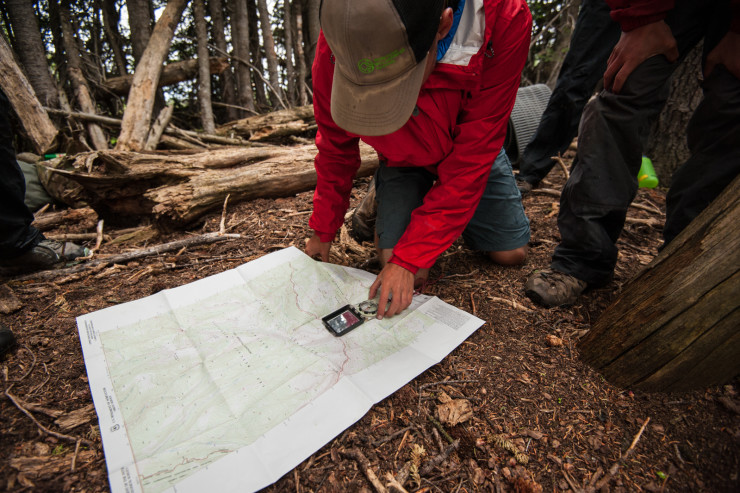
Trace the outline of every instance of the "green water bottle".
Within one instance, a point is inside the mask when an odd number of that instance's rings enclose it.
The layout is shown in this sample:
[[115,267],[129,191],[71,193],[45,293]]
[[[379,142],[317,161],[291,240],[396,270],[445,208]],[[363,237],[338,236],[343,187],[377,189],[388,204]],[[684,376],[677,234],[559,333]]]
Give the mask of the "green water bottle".
[[651,161],[648,157],[644,156],[643,155],[642,160],[641,167],[638,174],[638,181],[639,187],[648,188],[653,188],[657,187],[658,183],[658,178],[655,172],[653,165]]

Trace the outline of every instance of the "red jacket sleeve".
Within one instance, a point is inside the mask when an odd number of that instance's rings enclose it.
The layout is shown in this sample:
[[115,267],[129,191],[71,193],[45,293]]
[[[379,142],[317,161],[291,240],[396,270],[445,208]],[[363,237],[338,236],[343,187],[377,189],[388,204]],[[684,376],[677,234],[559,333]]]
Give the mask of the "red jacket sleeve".
[[355,175],[360,166],[359,138],[348,133],[334,123],[330,111],[330,101],[334,67],[330,49],[322,33],[320,32],[312,72],[314,88],[314,113],[318,128],[316,139],[317,153],[314,164],[317,174],[317,183],[314,195],[314,209],[308,224],[319,236],[322,242],[332,241],[343,222],[344,215],[349,205],[349,199]]
[[531,14],[522,3],[522,8],[507,19],[504,15],[497,19],[493,29],[490,46],[484,48],[494,56],[484,58],[481,89],[468,94],[453,134],[453,147],[451,152],[437,167],[438,180],[427,194],[422,205],[413,212],[407,229],[393,250],[393,256],[390,261],[415,272],[415,268],[430,268],[436,260],[460,235],[474,214],[483,193],[492,164],[503,146],[510,114],[514,104],[522,70],[527,58],[531,28]]

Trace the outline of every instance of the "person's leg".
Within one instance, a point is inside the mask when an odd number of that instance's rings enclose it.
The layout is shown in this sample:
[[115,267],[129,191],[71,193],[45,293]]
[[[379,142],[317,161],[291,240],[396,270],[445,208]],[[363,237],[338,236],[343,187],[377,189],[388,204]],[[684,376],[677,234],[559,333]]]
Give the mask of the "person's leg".
[[527,246],[530,236],[529,222],[522,206],[520,193],[516,186],[510,162],[503,148],[492,165],[487,184],[480,202],[473,217],[467,226],[462,235],[467,244],[474,249],[485,252],[491,260],[502,265],[517,265],[524,262],[527,252]]
[[526,182],[531,185],[537,185],[550,171],[554,164],[551,158],[566,150],[577,133],[579,120],[584,107],[604,73],[607,60],[620,35],[619,25],[610,19],[610,7],[602,0],[583,0],[571,40],[570,48],[564,60],[554,89],[534,137],[524,150],[519,166],[518,180]]
[[[420,167],[389,167],[382,160],[375,176],[375,183],[377,211],[375,242],[380,262],[383,267],[392,255],[393,248],[403,235],[409,223],[413,210],[422,204],[425,196],[434,183],[435,175]],[[423,287],[428,277],[429,269],[419,269],[415,276],[415,288]]]
[[[660,111],[667,97],[667,80],[677,65],[669,63],[663,56],[656,56],[645,61],[631,74],[619,94],[603,91],[587,105],[581,121],[578,152],[571,175],[562,193],[558,223],[561,236],[561,243],[556,247],[550,269],[536,273],[528,280],[525,290],[530,297],[549,306],[573,303],[587,285],[595,287],[611,281],[617,258],[616,241],[623,227],[627,209],[637,191],[637,175],[641,161],[643,136],[648,133],[653,119]],[[705,30],[707,11],[694,3],[685,1],[677,2],[677,6],[666,19],[676,38],[682,58],[700,40]]]
[[13,145],[13,134],[9,117],[10,109],[10,104],[5,94],[0,91],[0,258],[10,258],[15,257],[33,248],[42,238],[41,233],[35,228],[31,226],[33,216],[24,203],[25,192],[25,179],[16,160]]
[[[719,64],[705,80],[703,84],[704,98],[690,120],[687,131],[688,143],[691,155],[687,162],[676,170],[672,178],[672,185],[667,196],[666,224],[663,232],[666,245],[673,240],[699,213],[705,209],[740,172],[740,81]],[[705,39],[704,58],[727,32],[731,15],[725,10],[713,16]]]

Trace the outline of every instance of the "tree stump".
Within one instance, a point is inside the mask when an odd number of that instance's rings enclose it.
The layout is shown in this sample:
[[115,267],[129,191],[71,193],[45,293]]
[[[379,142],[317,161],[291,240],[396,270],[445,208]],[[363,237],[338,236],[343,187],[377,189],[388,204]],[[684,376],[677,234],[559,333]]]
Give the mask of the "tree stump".
[[603,374],[606,379],[615,385],[648,391],[685,391],[725,382],[740,373],[740,235],[740,226],[737,220],[740,210],[740,177],[736,177],[712,204],[708,207],[643,270],[625,286],[617,300],[606,309],[579,345],[583,360]]

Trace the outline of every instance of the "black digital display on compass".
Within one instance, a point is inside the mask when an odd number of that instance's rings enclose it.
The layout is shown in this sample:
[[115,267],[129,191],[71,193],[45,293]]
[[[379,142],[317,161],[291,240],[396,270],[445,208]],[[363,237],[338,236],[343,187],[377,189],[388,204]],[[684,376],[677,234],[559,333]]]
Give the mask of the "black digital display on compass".
[[363,316],[351,305],[347,305],[321,319],[326,327],[333,335],[338,337],[346,334],[352,330],[360,326],[365,320]]

